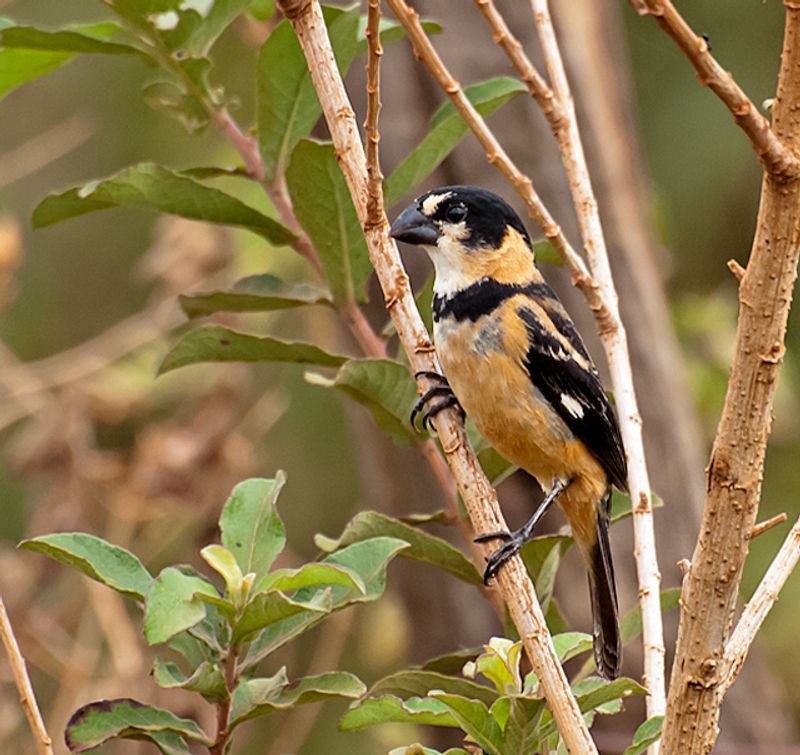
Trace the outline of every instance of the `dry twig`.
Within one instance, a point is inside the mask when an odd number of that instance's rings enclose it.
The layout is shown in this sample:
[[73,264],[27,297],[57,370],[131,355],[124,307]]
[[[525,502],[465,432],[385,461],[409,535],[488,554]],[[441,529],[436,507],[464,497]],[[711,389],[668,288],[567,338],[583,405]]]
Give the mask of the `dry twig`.
[[27,671],[25,661],[20,650],[2,598],[0,596],[0,632],[9,660],[22,705],[35,741],[37,750],[40,755],[53,755],[52,741],[46,730]]
[[388,4],[406,32],[417,56],[429,70],[439,85],[452,101],[455,107],[485,150],[489,162],[497,167],[512,185],[527,206],[531,217],[564,260],[572,276],[573,283],[583,292],[603,331],[612,327],[606,307],[598,294],[597,287],[583,259],[574,249],[534,189],[530,178],[519,169],[502,147],[481,116],[467,98],[458,82],[454,79],[431,43],[420,23],[418,14],[403,0],[387,0]]
[[636,399],[625,331],[619,316],[619,308],[597,204],[582,145],[572,96],[546,0],[530,0],[552,87],[552,91],[541,79],[522,47],[491,0],[475,0],[492,31],[494,40],[501,45],[546,116],[559,146],[590,267],[608,314],[608,323],[598,322],[612,377],[629,467],[629,485],[634,506],[635,553],[640,587],[639,593],[643,622],[644,659],[644,683],[649,689],[647,716],[662,715],[666,702],[664,659],[665,653],[659,597],[660,579],[656,555],[649,477],[647,471],[641,431],[641,420]]
[[628,477],[631,499],[633,503],[634,553],[636,560],[643,628],[644,662],[643,684],[648,688],[647,717],[664,714],[666,703],[665,652],[660,604],[660,574],[657,561],[650,485],[643,445],[641,419],[635,392],[626,332],[619,316],[619,306],[598,209],[581,140],[574,104],[550,14],[547,0],[530,0],[537,30],[555,95],[563,112],[565,125],[555,131],[566,172],[585,250],[601,297],[607,308],[613,327],[604,332],[602,321],[598,323],[610,370],[628,464]]
[[[439,366],[414,301],[396,246],[388,236],[389,224],[384,214],[379,225],[370,227],[367,222],[367,179],[366,160],[355,117],[335,62],[319,4],[309,0],[279,0],[279,7],[292,23],[305,55],[332,139],[366,237],[370,257],[383,290],[387,305],[413,370],[434,370]],[[596,749],[556,655],[539,605],[521,559],[516,556],[499,575],[498,582],[534,670],[539,678],[559,729],[570,753],[595,753]],[[491,531],[505,526],[494,492],[481,470],[456,412],[451,410],[439,414],[434,421],[473,525],[477,531]]]
[[800,518],[798,518],[776,556],[770,565],[761,582],[746,605],[739,620],[726,645],[722,661],[721,678],[720,684],[725,691],[737,678],[754,638],[772,607],[777,600],[780,591],[800,559]]
[[[661,28],[673,39],[689,60],[696,71],[699,82],[713,91],[730,111],[736,122],[748,137],[766,172],[785,181],[795,178],[800,174],[800,160],[781,140],[773,129],[729,73],[722,67],[712,55],[707,41],[695,33],[669,0],[632,0],[635,9],[642,15],[652,15]],[[786,2],[787,7],[791,8],[790,2]]]

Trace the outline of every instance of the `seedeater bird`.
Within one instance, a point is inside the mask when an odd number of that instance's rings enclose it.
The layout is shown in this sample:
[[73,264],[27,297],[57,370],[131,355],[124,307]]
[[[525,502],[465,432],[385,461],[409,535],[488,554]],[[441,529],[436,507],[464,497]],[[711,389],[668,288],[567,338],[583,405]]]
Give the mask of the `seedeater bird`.
[[588,567],[593,621],[594,651],[597,670],[609,680],[619,676],[621,653],[616,592],[608,534],[611,487],[626,490],[627,466],[617,420],[586,347],[567,312],[536,267],[530,238],[518,215],[502,198],[476,186],[445,186],[422,195],[398,216],[391,228],[391,237],[424,248],[433,262],[435,273],[433,305],[434,341],[445,376],[418,401],[414,414],[427,404],[426,419],[457,402],[487,440],[500,454],[535,477],[547,495],[528,521],[513,533],[486,533],[478,541],[501,540],[505,543],[490,556],[484,575],[487,581],[532,537],[535,525],[552,502],[557,499],[569,522],[576,543]]

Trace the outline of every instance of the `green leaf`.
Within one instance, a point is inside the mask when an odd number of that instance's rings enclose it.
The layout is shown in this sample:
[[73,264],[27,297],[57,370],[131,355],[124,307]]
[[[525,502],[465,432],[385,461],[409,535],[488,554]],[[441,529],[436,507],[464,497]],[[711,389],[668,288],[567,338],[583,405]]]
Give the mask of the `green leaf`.
[[356,699],[365,693],[367,687],[352,673],[338,671],[304,677],[288,685],[277,687],[271,684],[271,680],[255,679],[240,683],[234,693],[231,715],[232,727],[248,719],[278,710],[286,710],[296,706],[333,698],[346,699]]
[[221,542],[234,554],[243,574],[254,572],[257,580],[262,579],[268,572],[278,554],[284,549],[286,542],[285,529],[276,509],[277,499],[286,481],[286,474],[279,470],[273,480],[256,478],[244,481],[236,485],[224,507],[220,518]]
[[202,662],[189,677],[186,677],[175,663],[167,662],[157,658],[152,672],[157,684],[163,688],[183,688],[200,694],[209,702],[219,702],[229,698],[229,692],[222,672],[219,665],[210,663],[206,661]]
[[402,556],[433,565],[471,584],[482,585],[482,578],[470,560],[466,558],[462,552],[444,540],[405,523],[375,511],[366,511],[358,514],[349,522],[339,539],[332,540],[316,537],[315,542],[321,550],[331,551],[356,542],[379,536],[395,537],[406,542],[411,546],[401,553]]
[[288,284],[273,275],[265,274],[251,276],[238,282],[232,291],[217,291],[179,296],[180,303],[186,315],[191,318],[204,316],[223,311],[230,312],[265,312],[320,304],[329,305],[331,301],[329,293],[320,288],[306,284]]
[[536,591],[544,612],[548,608],[554,587],[557,572],[561,557],[573,542],[572,538],[564,535],[549,535],[534,538],[522,548],[521,554],[529,573],[534,580]]
[[241,616],[235,623],[233,629],[232,642],[238,643],[258,631],[289,617],[301,613],[314,612],[325,613],[324,609],[320,606],[311,602],[304,602],[292,600],[279,591],[272,591],[254,595],[247,604]]
[[456,675],[461,674],[464,666],[467,662],[472,661],[484,651],[484,646],[459,650],[430,659],[419,668],[428,671],[432,671],[448,675]]
[[623,699],[634,694],[641,695],[647,695],[647,690],[632,679],[626,678],[620,678],[610,682],[597,678],[584,679],[580,684],[592,681],[598,686],[585,693],[576,690],[576,696],[581,712],[584,713],[601,708],[608,703]]
[[219,190],[202,184],[185,175],[180,175],[154,163],[139,163],[107,178],[90,182],[62,193],[48,196],[34,209],[33,222],[34,227],[43,227],[93,211],[120,206],[148,209],[192,219],[240,227],[262,236],[271,243],[277,245],[291,244],[295,237],[291,232],[278,222],[245,204],[238,199]]
[[[508,709],[504,729],[504,738],[503,755],[518,755],[522,753],[533,753],[539,751],[539,744],[541,740],[541,732],[540,723],[545,707],[545,703],[543,699],[524,696],[513,696],[502,700],[508,700]],[[496,719],[494,707],[492,712]]]
[[106,585],[117,591],[143,600],[153,578],[137,557],[123,548],[111,544],[100,538],[84,533],[57,533],[22,541],[19,547],[46,555],[60,562],[77,568],[93,579]]
[[[209,746],[211,742],[208,737],[192,720],[177,717],[169,711],[143,704],[135,700],[122,698],[94,702],[79,708],[69,720],[65,733],[65,741],[71,752],[83,752],[94,748],[113,738],[149,739],[160,745],[159,740],[174,747],[185,738]],[[172,733],[179,737],[161,738],[156,736],[163,733]],[[189,752],[186,748],[167,750],[161,752]]]
[[[310,610],[294,615],[268,626],[257,634],[249,644],[246,654],[242,660],[241,667],[242,671],[249,670],[255,667],[260,661],[288,643],[318,625],[334,608],[330,588],[316,592],[309,600],[303,600],[319,610]],[[306,598],[310,590],[300,591]],[[345,606],[339,605],[337,609]]]
[[538,264],[544,263],[559,266],[564,266],[564,261],[552,245],[550,241],[546,240],[541,240],[532,243],[535,259]]
[[[267,178],[271,180],[284,173],[288,159],[297,143],[308,135],[322,112],[308,70],[307,64],[291,24],[285,18],[271,32],[258,57],[256,87],[259,144]],[[359,13],[357,8],[344,12],[323,6],[330,39],[340,72],[345,73],[356,56]]]
[[591,635],[581,632],[576,631],[559,634],[553,637],[553,645],[559,660],[562,664],[582,653],[590,651],[593,645]]
[[499,755],[503,749],[503,736],[499,726],[485,705],[477,700],[469,699],[457,695],[434,691],[431,696],[445,704],[451,712],[461,728],[489,755]]
[[[397,538],[381,536],[355,543],[325,557],[321,562],[343,566],[357,573],[361,578],[366,589],[365,593],[339,586],[332,586],[331,593],[334,607],[342,607],[354,602],[370,602],[376,600],[385,591],[386,570],[390,561],[403,550],[410,547],[408,543]],[[295,594],[295,599],[299,600],[305,598],[306,589]]]
[[175,10],[179,11],[178,22],[173,29],[161,32],[160,36],[170,50],[180,50],[186,54],[199,57],[207,55],[216,40],[225,29],[248,6],[249,0],[183,0],[179,3],[175,2]]
[[386,723],[409,723],[421,725],[431,725],[457,728],[458,724],[446,705],[437,700],[430,698],[413,697],[403,701],[395,696],[387,695],[382,697],[364,699],[354,704],[340,720],[339,726],[342,731],[354,731],[374,725]]
[[418,669],[409,669],[391,674],[381,679],[372,686],[368,693],[368,697],[379,697],[385,695],[395,695],[402,698],[419,697],[425,697],[430,695],[432,690],[441,690],[447,693],[479,701],[491,706],[498,697],[497,693],[491,688],[466,679],[461,676],[449,675]]
[[337,389],[369,409],[379,427],[401,446],[420,438],[410,427],[409,416],[417,397],[416,386],[405,365],[386,359],[361,359],[348,361],[332,380],[312,373],[306,375],[307,381],[315,385]]
[[[468,127],[456,110],[452,103],[447,102],[438,109],[431,119],[429,133],[406,157],[385,181],[384,192],[386,207],[391,206],[431,174],[457,145],[468,131]],[[516,95],[527,91],[525,86],[518,80],[510,77],[498,77],[466,87],[464,91],[467,97],[481,115],[488,116]]]
[[154,580],[146,596],[145,604],[144,631],[148,644],[164,643],[178,633],[198,624],[206,615],[206,606],[194,593],[201,593],[215,597],[219,596],[214,586],[200,577],[187,574],[175,567],[166,567]]
[[[293,597],[295,601],[317,605],[323,611],[339,610],[353,603],[371,602],[379,598],[385,590],[386,570],[389,562],[403,549],[409,547],[407,543],[396,538],[378,537],[351,545],[326,557],[321,563],[340,565],[358,574],[364,584],[365,592],[339,585],[333,585],[322,591],[312,586],[298,590]],[[308,613],[290,617],[262,630],[251,643],[243,663],[243,669],[251,668],[267,656],[301,634],[309,630],[325,618],[325,613]]]
[[0,99],[15,88],[57,69],[82,52],[101,52],[110,54],[134,53],[144,55],[131,46],[104,42],[119,32],[119,28],[116,24],[105,23],[79,26],[63,31],[49,32],[29,27],[8,26],[0,31],[0,61]]
[[179,340],[167,354],[159,367],[158,374],[160,375],[183,366],[205,362],[286,362],[316,365],[326,367],[336,367],[346,363],[347,357],[331,354],[312,344],[299,342],[285,342],[269,337],[260,337],[231,330],[221,326],[209,325],[190,331]]
[[321,563],[310,563],[296,569],[283,569],[277,570],[268,575],[256,586],[255,591],[260,592],[268,589],[273,590],[290,591],[312,586],[327,585],[340,585],[366,594],[366,587],[360,576],[354,571],[341,566]]
[[632,745],[625,749],[623,755],[640,755],[646,751],[650,746],[660,739],[664,716],[658,715],[648,719],[639,726],[634,735]]
[[479,672],[494,684],[496,690],[499,695],[510,695],[519,694],[522,690],[522,683],[520,673],[520,663],[522,651],[522,642],[502,637],[492,637],[484,647],[482,653],[472,662],[465,664],[462,674],[473,679]]
[[117,55],[139,55],[150,61],[151,59],[141,50],[131,45],[105,41],[122,33],[122,28],[116,24],[108,22],[105,23],[74,27],[70,29],[51,31],[25,26],[10,26],[0,30],[0,46],[6,49],[19,49],[66,53],[93,53]]
[[349,190],[336,158],[333,144],[302,139],[293,150],[286,174],[286,180],[295,214],[316,248],[335,302],[340,305],[352,300],[366,301],[366,282],[372,270],[362,229],[355,210]]

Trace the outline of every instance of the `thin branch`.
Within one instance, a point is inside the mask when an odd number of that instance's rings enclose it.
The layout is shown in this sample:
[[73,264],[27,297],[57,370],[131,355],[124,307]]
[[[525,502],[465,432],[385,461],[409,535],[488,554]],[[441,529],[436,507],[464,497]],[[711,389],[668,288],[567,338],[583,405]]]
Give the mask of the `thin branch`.
[[584,261],[572,246],[534,189],[530,178],[522,172],[510,158],[464,93],[460,85],[452,76],[431,43],[421,25],[418,14],[403,0],[387,0],[394,14],[405,29],[417,56],[429,70],[439,85],[445,92],[485,150],[489,162],[500,170],[526,204],[531,217],[564,260],[571,274],[573,282],[583,293],[600,325],[601,333],[613,327],[606,306],[598,294],[597,287]]
[[[785,334],[800,253],[800,181],[785,182],[784,176],[766,172],[762,184],[762,193],[751,254],[739,288],[740,303],[734,355],[724,405],[707,470],[707,490],[700,534],[682,592],[680,624],[661,744],[667,755],[689,755],[711,752],[718,734],[719,711],[727,686],[722,675],[750,535],[758,512],[767,442],[772,425],[774,392],[785,349]],[[800,149],[800,7],[795,0],[786,0],[786,22],[776,100],[772,111],[775,135],[780,134],[786,151]]]
[[767,615],[775,603],[782,588],[800,559],[800,518],[798,518],[761,582],[746,605],[735,628],[726,644],[722,662],[721,685],[725,690],[735,681],[741,669],[753,641]]
[[[573,99],[550,14],[547,0],[531,0],[531,7],[554,93],[563,112],[565,127],[554,129],[567,176],[590,269],[598,285],[598,292],[607,307],[614,327],[600,333],[607,356],[628,464],[628,482],[633,508],[634,554],[636,561],[643,629],[644,670],[643,683],[648,689],[647,717],[662,715],[666,707],[665,651],[660,600],[661,577],[657,560],[651,492],[642,436],[642,423],[635,392],[626,332],[619,313],[619,305],[600,217],[582,144]],[[657,744],[650,749],[654,753],[658,751]]]
[[789,180],[800,175],[800,160],[778,137],[777,133],[770,128],[768,120],[760,114],[757,108],[735,81],[731,73],[726,71],[711,54],[709,43],[695,33],[669,0],[632,0],[635,9],[642,15],[651,15],[661,27],[676,43],[695,69],[699,82],[713,91],[730,111],[736,122],[748,137],[766,172],[781,180]]
[[531,0],[532,11],[552,86],[552,90],[545,84],[491,0],[475,0],[493,33],[494,40],[501,45],[516,70],[527,84],[531,95],[542,108],[559,146],[590,267],[608,314],[607,328],[600,322],[600,334],[606,351],[620,416],[621,428],[629,465],[629,486],[634,506],[635,552],[639,582],[639,597],[643,619],[644,673],[643,679],[650,692],[647,702],[647,717],[663,714],[666,705],[663,627],[659,600],[660,578],[656,556],[650,488],[641,431],[641,419],[635,394],[626,334],[620,319],[617,296],[611,272],[604,234],[581,140],[572,95],[546,0]]
[[[367,179],[366,160],[354,113],[336,65],[319,4],[308,0],[279,0],[278,5],[292,24],[307,60],[309,68],[335,148],[365,234],[371,259],[386,299],[386,303],[413,371],[439,369],[438,361],[418,312],[395,243],[388,236],[389,224],[384,214],[377,227],[367,225]],[[499,575],[498,583],[532,665],[540,681],[556,722],[569,751],[575,753],[596,753],[596,749],[554,650],[544,618],[522,561],[516,556]],[[433,420],[474,528],[478,531],[491,531],[505,526],[495,495],[472,450],[457,412],[448,409]]]
[[380,169],[379,154],[380,133],[378,127],[378,120],[381,107],[380,92],[380,62],[383,51],[380,38],[380,21],[381,17],[380,0],[368,0],[368,17],[366,36],[368,44],[367,77],[367,114],[365,123],[366,137],[367,187],[367,224],[374,226],[379,226],[384,212],[382,183],[383,177]]
[[535,67],[524,51],[522,44],[511,32],[503,17],[494,4],[493,0],[475,0],[476,4],[493,33],[493,39],[495,43],[501,46],[522,80],[527,85],[529,92],[541,109],[554,133],[564,127],[564,116],[560,105],[553,91]]
[[774,527],[788,520],[788,516],[784,511],[762,522],[757,523],[752,527],[750,535],[751,540],[763,534]]
[[13,631],[2,597],[0,597],[0,634],[7,653],[22,705],[35,741],[39,755],[53,755],[52,740],[48,734],[38,706],[33,688],[29,678],[25,662]]

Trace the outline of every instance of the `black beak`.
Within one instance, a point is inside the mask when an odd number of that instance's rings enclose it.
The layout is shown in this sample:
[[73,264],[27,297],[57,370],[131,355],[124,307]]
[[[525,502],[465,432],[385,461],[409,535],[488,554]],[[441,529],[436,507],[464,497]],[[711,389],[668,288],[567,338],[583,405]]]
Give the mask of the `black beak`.
[[439,237],[439,233],[433,222],[419,211],[415,205],[411,205],[402,212],[395,220],[390,229],[390,236],[400,241],[411,244],[435,246]]

